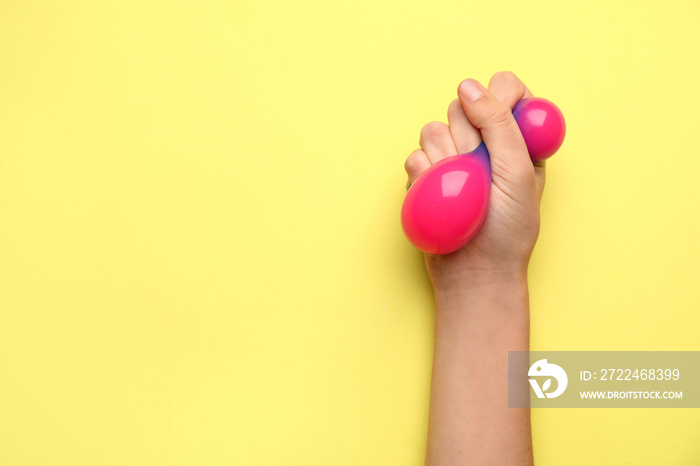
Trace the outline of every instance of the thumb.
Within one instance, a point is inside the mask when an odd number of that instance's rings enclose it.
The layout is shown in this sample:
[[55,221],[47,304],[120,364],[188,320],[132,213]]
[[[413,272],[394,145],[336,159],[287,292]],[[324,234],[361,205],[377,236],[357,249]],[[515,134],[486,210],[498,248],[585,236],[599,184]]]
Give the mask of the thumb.
[[518,178],[525,176],[533,177],[533,166],[524,139],[509,107],[498,99],[477,81],[472,79],[468,79],[461,82],[458,88],[459,99],[467,117],[474,126],[480,130],[484,142],[490,154],[492,172],[494,177],[515,181],[513,177]]

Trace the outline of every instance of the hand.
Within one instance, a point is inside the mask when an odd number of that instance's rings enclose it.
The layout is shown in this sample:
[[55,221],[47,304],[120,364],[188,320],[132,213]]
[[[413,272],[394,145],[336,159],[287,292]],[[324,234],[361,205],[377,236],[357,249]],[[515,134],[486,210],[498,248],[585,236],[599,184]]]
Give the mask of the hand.
[[425,125],[420,132],[420,148],[411,153],[404,164],[411,183],[429,166],[447,157],[473,151],[483,140],[491,156],[492,182],[489,209],[482,227],[467,245],[455,252],[444,255],[425,254],[425,262],[434,287],[441,288],[466,285],[475,281],[503,281],[526,273],[529,260],[538,236],[540,223],[539,206],[545,182],[545,161],[533,165],[522,135],[512,114],[512,109],[518,101],[533,96],[523,82],[511,72],[499,72],[492,76],[487,90],[473,78],[463,81],[458,88],[458,98],[452,101],[448,109],[449,125],[442,122],[432,122]]

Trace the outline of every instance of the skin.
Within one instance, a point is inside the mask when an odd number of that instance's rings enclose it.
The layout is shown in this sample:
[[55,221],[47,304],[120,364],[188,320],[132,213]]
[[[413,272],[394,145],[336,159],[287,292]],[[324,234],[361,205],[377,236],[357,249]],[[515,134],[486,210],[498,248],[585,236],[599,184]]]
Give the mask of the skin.
[[483,139],[491,156],[492,178],[490,205],[484,224],[475,237],[462,249],[447,255],[425,255],[425,263],[434,289],[436,310],[434,352],[426,462],[430,466],[477,465],[532,465],[533,460],[529,409],[508,408],[508,390],[507,369],[508,351],[529,349],[529,305],[527,275],[528,264],[538,236],[540,223],[539,207],[545,181],[545,163],[532,164],[525,143],[511,112],[517,101],[533,96],[523,82],[511,72],[500,72],[491,77],[487,90],[475,80],[468,79],[459,84],[458,97],[449,104],[448,123],[436,122],[427,123],[420,132],[420,148],[410,154],[404,165],[411,183],[429,166],[446,157],[474,150]]

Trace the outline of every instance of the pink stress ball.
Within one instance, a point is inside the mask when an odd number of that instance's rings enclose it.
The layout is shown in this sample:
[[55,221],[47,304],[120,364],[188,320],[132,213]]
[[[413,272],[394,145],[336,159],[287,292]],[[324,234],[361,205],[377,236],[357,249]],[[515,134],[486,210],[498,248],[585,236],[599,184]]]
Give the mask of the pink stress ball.
[[410,242],[420,250],[433,254],[444,254],[455,251],[465,245],[477,232],[486,215],[490,195],[491,175],[489,155],[483,141],[474,151],[445,158],[426,169],[410,187],[404,200],[401,216],[403,229]]
[[[445,158],[426,169],[410,187],[404,200],[401,216],[403,230],[410,242],[420,250],[433,254],[447,254],[460,249],[476,235],[487,214],[490,195],[491,178],[490,157],[483,141],[474,151]],[[545,160],[556,152],[563,142],[565,134],[565,123],[562,112],[551,102],[545,99],[533,97],[519,101],[513,109],[513,115],[524,137],[531,159],[535,162]]]
[[552,102],[543,98],[534,97],[521,100],[514,107],[512,112],[524,138],[531,158],[535,162],[545,160],[554,154],[562,145],[565,135],[566,126],[562,112]]

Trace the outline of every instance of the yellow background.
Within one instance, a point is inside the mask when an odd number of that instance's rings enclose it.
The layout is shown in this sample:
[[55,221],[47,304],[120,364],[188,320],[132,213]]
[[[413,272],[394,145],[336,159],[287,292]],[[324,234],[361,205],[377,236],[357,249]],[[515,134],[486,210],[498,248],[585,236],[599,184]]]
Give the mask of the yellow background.
[[[699,350],[700,129],[700,4],[696,1],[441,1],[179,1],[0,1],[0,465],[421,465],[425,449],[433,321],[432,292],[419,255],[403,237],[398,217],[405,184],[403,160],[417,146],[420,127],[431,120],[443,120],[460,81],[471,76],[485,83],[496,71],[513,70],[536,94],[557,102],[567,118],[568,134],[562,150],[549,162],[540,239],[530,269],[533,350]],[[538,465],[699,465],[700,410],[537,410],[533,414],[535,456]]]

